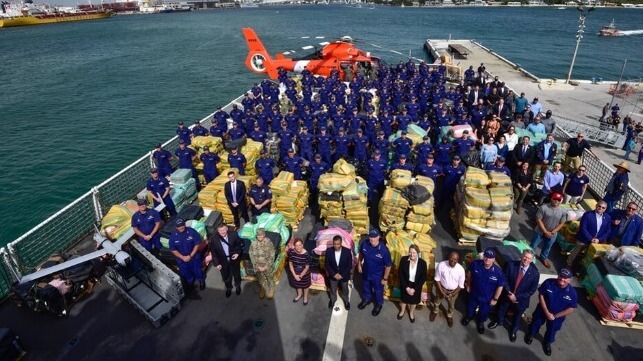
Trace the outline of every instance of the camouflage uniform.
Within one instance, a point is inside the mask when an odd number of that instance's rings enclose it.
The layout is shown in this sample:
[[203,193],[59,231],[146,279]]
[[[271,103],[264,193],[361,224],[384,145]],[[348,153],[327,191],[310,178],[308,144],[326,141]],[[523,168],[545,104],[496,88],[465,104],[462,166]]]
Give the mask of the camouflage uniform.
[[[275,249],[272,242],[269,238],[264,237],[263,241],[255,241],[251,243],[249,250],[249,256],[254,267],[256,276],[261,288],[262,294],[267,291],[269,299],[274,293],[275,285],[274,274],[274,270],[273,266],[275,257]],[[258,266],[266,266],[266,270],[263,272],[258,272]]]

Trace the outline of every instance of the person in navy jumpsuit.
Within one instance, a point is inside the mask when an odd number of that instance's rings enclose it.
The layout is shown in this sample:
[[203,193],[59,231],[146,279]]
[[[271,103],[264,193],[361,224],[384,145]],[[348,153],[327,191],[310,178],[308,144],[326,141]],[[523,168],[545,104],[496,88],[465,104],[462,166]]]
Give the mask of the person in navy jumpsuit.
[[196,136],[206,136],[208,135],[208,131],[206,128],[202,127],[200,122],[199,121],[195,121],[195,125],[192,130],[193,135]]
[[539,288],[539,303],[532,316],[532,322],[529,328],[529,332],[525,337],[525,341],[528,345],[532,343],[534,335],[538,333],[541,326],[546,323],[546,330],[543,341],[543,349],[546,355],[551,356],[551,345],[555,340],[556,333],[561,329],[567,315],[571,314],[577,306],[577,294],[575,289],[570,284],[573,274],[569,269],[564,268],[559,271],[557,279],[546,279]]
[[213,180],[218,176],[217,163],[220,162],[220,158],[217,154],[209,152],[209,146],[204,146],[203,149],[204,153],[199,156],[203,164],[203,173],[206,185]]
[[258,216],[264,213],[270,213],[272,194],[270,188],[265,184],[262,177],[257,177],[255,184],[251,186],[249,193],[250,202],[252,206],[251,211],[254,216]]
[[169,249],[176,258],[180,274],[190,289],[195,281],[199,281],[201,290],[205,289],[205,277],[202,270],[202,263],[201,256],[197,251],[202,240],[198,232],[192,228],[186,227],[184,219],[178,218],[175,222],[176,228],[169,237]]
[[176,132],[180,140],[184,141],[187,146],[191,143],[191,132],[189,128],[185,127],[184,122],[180,121],[178,124],[178,128],[177,128]]
[[154,200],[154,207],[158,206],[161,202],[165,203],[166,208],[171,216],[175,216],[177,213],[172,199],[170,195],[170,185],[168,180],[164,177],[159,177],[159,173],[158,168],[151,168],[150,172],[151,176],[147,183],[146,187],[147,191],[151,193]]
[[448,165],[451,161],[451,153],[454,149],[453,144],[449,142],[447,137],[442,137],[441,142],[436,145],[434,154],[436,163],[443,168]]
[[367,137],[363,135],[363,131],[361,129],[357,129],[357,135],[353,138],[354,148],[354,156],[357,160],[362,161],[366,161],[368,156],[367,151],[369,142]]
[[263,145],[265,145],[265,141],[267,138],[267,136],[266,132],[262,131],[259,124],[255,123],[253,127],[253,131],[251,131],[248,135],[251,139],[262,144]]
[[291,147],[288,151],[288,156],[283,159],[282,162],[284,165],[284,171],[290,172],[294,174],[294,180],[301,180],[302,178],[301,168],[304,163],[303,159],[295,154],[294,150]]
[[316,136],[315,140],[317,144],[317,151],[321,156],[323,161],[329,164],[333,163],[332,162],[331,155],[331,143],[333,139],[331,135],[327,134],[326,127],[322,126],[320,129],[320,133]]
[[231,140],[235,140],[240,139],[246,137],[246,133],[244,129],[240,128],[238,122],[233,122],[233,128],[228,131],[228,133],[230,136]]
[[264,184],[269,185],[274,177],[273,170],[276,165],[274,160],[267,157],[267,153],[265,149],[260,150],[260,157],[255,163],[255,167],[257,171],[258,176],[262,177],[264,181]]
[[238,151],[238,147],[237,149],[236,147],[231,149],[231,153],[228,154],[228,161],[231,168],[237,168],[238,170],[239,175],[245,175],[245,169],[247,161],[244,155]]
[[336,162],[340,158],[344,157],[348,155],[348,145],[350,144],[350,140],[345,134],[344,128],[340,127],[338,130],[338,134],[335,137],[333,141],[335,145],[335,152],[333,155],[333,160]]
[[373,153],[372,158],[368,160],[367,164],[368,174],[367,182],[368,188],[368,202],[378,202],[384,191],[384,183],[387,171],[387,162],[382,157],[380,151],[376,149]]
[[178,169],[188,169],[192,171],[193,176],[197,182],[197,188],[200,188],[200,183],[198,179],[198,175],[194,167],[193,162],[196,158],[196,151],[186,146],[186,142],[183,140],[179,140],[179,148],[175,152],[175,154],[179,160]]
[[155,160],[156,165],[162,178],[172,174],[172,166],[170,162],[173,157],[171,153],[167,150],[163,149],[161,143],[157,143],[156,148],[152,155]]
[[362,283],[363,287],[362,300],[358,306],[358,309],[363,309],[372,302],[375,304],[372,312],[373,317],[379,315],[384,302],[384,287],[388,281],[389,275],[392,265],[391,255],[389,250],[385,244],[380,241],[380,232],[373,228],[369,233],[369,241],[363,241],[359,248],[358,265],[358,272],[362,274]]
[[409,157],[413,144],[412,139],[407,138],[407,134],[406,130],[401,132],[401,137],[393,141],[393,145],[395,150],[396,159],[403,154]]
[[413,170],[413,166],[407,162],[407,157],[405,154],[401,154],[399,158],[397,163],[394,163],[391,167],[391,171],[398,169],[403,170],[407,170],[410,172],[414,171]]
[[465,288],[468,294],[467,314],[462,320],[462,325],[467,326],[470,321],[474,319],[476,309],[478,309],[476,320],[478,333],[483,334],[485,330],[484,324],[487,320],[492,307],[496,306],[506,281],[502,269],[494,263],[495,259],[495,251],[489,248],[484,251],[484,259],[480,260],[475,260],[469,265],[466,276]]
[[314,162],[310,163],[311,175],[310,181],[311,191],[316,192],[318,187],[318,182],[321,175],[329,171],[330,167],[328,163],[322,161],[322,158],[320,154],[316,154],[314,157]]
[[281,123],[281,130],[277,131],[280,141],[280,159],[284,159],[287,155],[288,149],[292,148],[292,142],[295,135],[291,130],[289,130],[286,123]]
[[429,154],[433,152],[433,147],[429,141],[429,137],[428,136],[424,136],[423,138],[423,142],[422,142],[415,146],[414,151],[417,155],[417,164],[419,165],[425,162],[425,160],[428,155]]
[[308,133],[308,127],[304,126],[301,131],[296,137],[299,149],[299,155],[306,160],[311,161],[313,158],[313,142],[314,136]]
[[465,172],[465,167],[461,163],[461,157],[457,154],[453,156],[452,163],[447,165],[443,168],[443,172],[445,176],[440,201],[445,201],[452,200],[454,194],[458,183]]
[[377,137],[373,142],[372,146],[373,150],[378,150],[383,154],[388,155],[389,149],[391,144],[389,140],[385,138],[385,132],[383,131],[379,131]]
[[137,200],[139,210],[131,216],[131,226],[135,233],[140,244],[147,250],[151,252],[158,252],[162,247],[160,241],[160,235],[159,231],[161,219],[159,213],[154,209],[148,209],[146,200],[141,198]]

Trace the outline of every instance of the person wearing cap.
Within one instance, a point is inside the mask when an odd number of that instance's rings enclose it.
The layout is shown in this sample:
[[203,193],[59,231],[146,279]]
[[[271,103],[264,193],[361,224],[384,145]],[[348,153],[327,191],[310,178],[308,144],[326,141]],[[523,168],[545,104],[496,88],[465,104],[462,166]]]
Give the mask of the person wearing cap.
[[330,286],[330,291],[329,309],[332,309],[337,299],[338,289],[341,289],[340,296],[344,304],[345,310],[350,310],[349,293],[349,283],[351,279],[351,273],[353,269],[353,256],[352,251],[348,248],[342,246],[342,237],[338,235],[333,237],[333,247],[327,249],[325,255],[325,269],[327,273]]
[[322,160],[321,154],[315,154],[313,162],[309,165],[311,171],[310,184],[310,190],[316,193],[318,189],[318,182],[321,175],[327,172],[331,169],[330,165]]
[[248,137],[251,139],[264,145],[267,138],[267,136],[266,132],[262,130],[259,124],[260,123],[255,122],[253,125],[253,129],[248,133]]
[[435,161],[440,166],[444,169],[444,167],[451,163],[451,154],[454,150],[453,144],[449,140],[447,136],[441,138],[441,142],[436,145],[434,149]]
[[637,214],[639,207],[638,203],[633,202],[629,202],[624,210],[616,209],[610,212],[611,224],[610,243],[616,246],[637,246],[641,247],[640,241],[643,234],[643,219]]
[[200,121],[195,121],[195,125],[192,130],[193,136],[207,136],[208,134],[208,130],[201,125]]
[[299,156],[303,158],[308,161],[313,161],[313,144],[314,136],[308,133],[308,127],[304,126],[301,131],[296,137],[296,141],[298,146],[299,152]]
[[203,152],[200,156],[200,159],[203,164],[203,173],[206,185],[213,180],[218,176],[217,163],[220,162],[220,158],[216,153],[211,153],[208,146],[203,146]]
[[558,152],[557,145],[554,141],[554,137],[553,134],[547,134],[546,139],[537,144],[535,148],[535,159],[534,174],[538,175],[538,179],[544,177],[545,170],[550,167],[552,163]]
[[238,122],[233,122],[233,128],[228,130],[228,134],[230,135],[230,139],[234,141],[235,140],[243,139],[243,138],[247,137],[246,133],[244,129],[240,127]]
[[166,177],[172,175],[172,168],[171,161],[173,158],[172,154],[168,150],[164,150],[161,143],[157,143],[154,150],[152,154],[161,177]]
[[212,262],[214,267],[220,271],[222,279],[226,289],[226,298],[230,298],[232,291],[234,280],[236,295],[241,295],[241,289],[240,258],[243,253],[244,246],[243,242],[236,232],[230,232],[226,224],[223,223],[218,226],[216,234],[208,234],[210,251],[212,256]]
[[456,189],[457,184],[459,183],[460,179],[464,174],[466,169],[465,168],[461,161],[461,157],[457,154],[453,156],[451,163],[443,167],[443,172],[445,176],[440,201],[445,201],[450,202],[452,199]]
[[[478,333],[483,334],[485,330],[484,325],[488,318],[489,313],[492,307],[496,305],[503,289],[506,285],[506,281],[501,268],[494,263],[495,259],[495,251],[491,248],[487,248],[483,254],[483,259],[474,260],[468,267],[466,275],[465,288],[468,294],[467,313],[461,322],[463,326],[467,326],[471,320],[475,319]],[[475,310],[478,309],[477,316]]]
[[506,263],[503,272],[506,280],[506,284],[499,299],[498,316],[497,320],[489,323],[488,328],[493,329],[499,326],[503,326],[507,312],[510,308],[513,314],[509,331],[509,338],[511,342],[515,342],[523,314],[528,309],[531,296],[535,293],[538,287],[540,276],[538,269],[533,263],[534,251],[527,249],[522,252],[520,261],[511,261]]
[[301,168],[304,164],[304,160],[301,157],[297,156],[292,148],[287,150],[287,155],[283,160],[282,158],[282,163],[285,171],[290,172],[294,174],[294,180],[302,180],[302,175]]
[[418,165],[419,165],[425,162],[425,160],[429,154],[433,153],[433,147],[430,142],[429,137],[428,135],[425,135],[422,142],[415,146],[414,151],[414,152],[417,156],[416,157]]
[[169,238],[169,249],[175,257],[179,268],[179,272],[182,278],[185,282],[186,287],[190,292],[193,288],[194,281],[199,281],[201,291],[205,289],[205,275],[203,274],[201,254],[197,252],[202,241],[201,237],[197,231],[190,227],[186,227],[186,223],[183,219],[179,218],[175,220],[175,229],[171,234]]
[[367,178],[368,192],[368,199],[371,204],[377,204],[384,191],[384,182],[386,178],[387,170],[387,161],[382,156],[381,150],[375,149],[372,155],[372,158],[368,160],[367,164],[368,174]]
[[[437,187],[437,179],[439,176],[443,176],[442,167],[434,162],[434,154],[428,154],[424,162],[417,167],[414,174],[431,178],[434,182]],[[434,195],[436,191],[434,188]]]
[[156,253],[162,248],[160,241],[160,234],[158,233],[161,221],[160,214],[154,209],[147,209],[147,201],[141,198],[137,200],[138,207],[138,211],[131,216],[131,225],[133,230],[136,235],[139,242],[146,250]]
[[178,123],[178,127],[176,131],[176,133],[180,141],[182,140],[185,144],[189,145],[191,142],[191,134],[192,134],[191,130],[187,127],[186,128],[183,121],[179,121]]
[[505,164],[505,158],[501,156],[498,156],[495,162],[486,166],[484,171],[490,171],[503,173],[507,175],[507,177],[511,178],[512,176],[511,172],[507,166]]
[[563,150],[565,154],[564,167],[566,172],[572,172],[576,171],[581,164],[581,158],[585,150],[590,154],[596,158],[598,158],[591,149],[591,145],[588,141],[584,139],[584,133],[578,133],[576,138],[570,138],[562,144]]
[[274,159],[268,157],[267,153],[265,149],[261,149],[260,153],[260,157],[255,163],[255,168],[257,172],[258,176],[262,177],[264,181],[264,184],[269,185],[274,177],[274,169],[276,166]]
[[350,138],[345,135],[344,127],[339,127],[337,135],[334,138],[332,142],[335,146],[335,152],[332,159],[335,162],[340,158],[348,156],[348,147],[351,142]]
[[403,105],[401,110],[401,114],[399,114],[395,116],[395,120],[398,126],[398,130],[406,131],[410,122],[412,121],[412,117],[408,114],[408,109],[407,111],[406,105]]
[[387,155],[391,145],[390,141],[385,137],[385,132],[381,130],[380,130],[377,135],[376,139],[373,141],[372,146],[372,151],[378,150],[383,154]]
[[270,188],[265,184],[263,178],[259,176],[251,187],[249,193],[249,199],[252,206],[251,211],[254,216],[258,216],[264,213],[270,213],[272,194]]
[[233,147],[228,155],[228,161],[230,168],[234,168],[238,169],[239,175],[245,175],[245,169],[247,165],[247,160],[245,156],[240,152],[237,147]]
[[274,297],[275,290],[274,267],[273,267],[276,254],[273,242],[267,237],[264,228],[259,228],[256,233],[256,240],[250,244],[249,251],[249,256],[253,266],[258,283],[260,287],[259,298],[262,299],[267,296],[267,299],[272,300]]
[[174,203],[170,195],[170,184],[166,177],[159,177],[159,172],[158,168],[150,168],[150,178],[147,182],[146,186],[146,190],[151,194],[154,202],[154,207],[157,207],[159,204],[164,203],[168,212],[170,216],[175,216],[177,213]]
[[277,133],[280,140],[280,159],[285,159],[288,154],[288,150],[292,148],[293,140],[295,136],[295,133],[291,131],[288,127],[287,123],[283,122],[282,121],[281,128]]
[[408,156],[410,154],[413,146],[413,143],[411,139],[407,137],[407,133],[404,129],[401,133],[401,136],[393,141],[393,146],[395,150],[395,155],[397,160],[402,154]]
[[378,230],[372,229],[369,233],[369,240],[362,242],[359,248],[358,263],[358,271],[362,276],[362,283],[363,287],[362,300],[358,306],[360,310],[364,309],[367,305],[373,302],[375,304],[372,313],[373,317],[379,315],[384,302],[384,286],[387,284],[392,265],[391,255],[389,250],[385,244],[380,241],[380,234]]
[[532,250],[536,251],[537,247],[544,241],[539,258],[539,260],[548,268],[552,268],[548,258],[550,250],[556,239],[557,233],[563,226],[566,221],[566,211],[560,205],[563,199],[563,194],[555,192],[551,196],[551,202],[543,204],[540,206],[536,214],[536,224],[530,244]]
[[177,156],[179,162],[177,167],[180,169],[187,169],[191,170],[193,178],[196,180],[197,189],[200,189],[200,182],[198,178],[198,174],[194,166],[193,162],[198,159],[197,153],[193,148],[187,147],[187,143],[181,139],[179,142],[179,148],[175,152],[175,156]]
[[[217,124],[220,129],[224,129],[227,130],[227,120],[230,116],[229,115],[226,111],[222,110],[222,107],[218,106],[216,110],[213,115],[213,119]],[[252,107],[245,107],[244,105],[244,109],[250,108]]]
[[317,151],[321,156],[323,161],[328,164],[332,164],[331,153],[331,144],[334,138],[329,134],[328,134],[325,126],[321,126],[319,129],[320,133],[315,137],[315,142],[317,147]]
[[368,149],[369,143],[368,138],[363,133],[362,128],[356,130],[356,135],[353,137],[352,142],[354,146],[353,156],[360,162],[366,161],[368,157]]
[[447,260],[441,261],[436,267],[434,281],[436,294],[431,303],[431,311],[429,317],[430,322],[434,322],[439,311],[440,304],[443,300],[447,300],[447,323],[449,327],[453,327],[453,313],[455,309],[455,304],[461,290],[465,288],[465,284],[466,274],[464,268],[459,262],[459,254],[453,250],[449,255]]
[[233,217],[236,228],[240,228],[240,222],[239,213],[246,223],[250,221],[247,210],[246,195],[246,188],[245,184],[237,179],[234,171],[229,171],[227,175],[229,180],[224,186],[224,193],[229,207]]
[[390,171],[397,170],[395,169],[406,170],[412,173],[413,169],[413,166],[408,162],[407,161],[407,157],[405,154],[401,154],[398,159],[398,161],[391,166]]
[[488,136],[486,144],[482,145],[480,151],[481,163],[485,169],[486,168],[492,166],[496,160],[498,156],[498,149],[494,143],[494,138]]
[[612,212],[616,204],[622,198],[628,187],[629,181],[629,177],[628,173],[630,172],[628,164],[625,160],[618,164],[613,164],[616,170],[605,188],[605,194],[603,198],[607,203],[607,213]]
[[527,335],[524,340],[526,344],[531,344],[535,335],[539,333],[539,330],[543,324],[546,324],[546,331],[544,336],[542,345],[544,353],[549,357],[552,352],[551,345],[555,340],[555,335],[561,328],[567,316],[572,313],[577,306],[577,294],[575,289],[570,283],[574,274],[568,269],[564,268],[559,271],[557,279],[546,279],[538,289],[539,293],[539,302],[537,307],[532,316],[532,321]]

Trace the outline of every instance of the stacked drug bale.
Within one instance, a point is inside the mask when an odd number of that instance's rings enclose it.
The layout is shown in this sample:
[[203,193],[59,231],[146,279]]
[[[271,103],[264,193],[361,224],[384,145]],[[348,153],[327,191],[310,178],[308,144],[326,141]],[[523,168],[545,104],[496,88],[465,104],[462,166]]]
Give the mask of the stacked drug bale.
[[433,251],[436,246],[436,242],[427,234],[421,234],[419,233],[414,236],[410,233],[403,230],[395,230],[386,234],[387,246],[391,252],[392,266],[388,281],[384,291],[385,298],[399,300],[401,292],[399,285],[399,271],[398,267],[402,257],[408,255],[409,247],[413,244],[417,245],[420,249],[420,257],[426,261],[429,268],[426,282],[423,286],[421,299],[424,303],[429,300],[431,292],[435,270],[435,259]]
[[481,169],[473,167],[468,167],[457,188],[455,198],[455,204],[453,217],[456,228],[461,238],[459,242],[473,244],[481,235],[501,240],[509,234],[509,225],[513,210],[513,194],[510,178],[503,173],[493,172],[489,175]]
[[422,176],[417,176],[411,185],[406,187],[403,191],[403,195],[409,202],[410,207],[406,219],[405,230],[421,233],[428,233],[435,223],[434,210],[434,199],[432,195],[434,190],[434,183],[431,178]]
[[[351,187],[350,191],[358,198],[360,191],[355,189],[355,185],[356,179],[353,168],[352,174],[342,174],[334,172],[322,174],[319,179],[318,185],[319,193],[318,201],[320,209],[321,216],[327,222],[332,219],[345,218],[343,197],[343,193],[347,188]],[[342,171],[342,173],[351,173],[350,167],[346,167],[347,171]]]
[[294,174],[290,172],[281,171],[271,183],[270,186],[272,193],[271,212],[283,214],[286,224],[295,228],[298,226],[299,221],[303,218],[303,214],[308,207],[309,191],[307,183],[301,180],[297,181],[294,180]]
[[379,210],[380,220],[379,225],[381,230],[385,232],[387,231],[400,230],[404,228],[405,224],[405,218],[407,210],[409,207],[409,201],[403,197],[401,190],[391,187],[386,187],[379,204]]
[[333,166],[333,173],[352,177],[353,181],[341,192],[342,202],[342,209],[346,219],[351,222],[357,235],[362,235],[367,233],[369,228],[369,221],[367,205],[367,195],[368,189],[364,179],[356,176],[356,171],[354,166],[346,161],[342,157]]
[[184,206],[193,202],[197,197],[197,192],[196,181],[192,176],[192,171],[188,169],[178,169],[172,173],[171,178],[172,188],[170,192],[170,195],[177,211],[180,211]]

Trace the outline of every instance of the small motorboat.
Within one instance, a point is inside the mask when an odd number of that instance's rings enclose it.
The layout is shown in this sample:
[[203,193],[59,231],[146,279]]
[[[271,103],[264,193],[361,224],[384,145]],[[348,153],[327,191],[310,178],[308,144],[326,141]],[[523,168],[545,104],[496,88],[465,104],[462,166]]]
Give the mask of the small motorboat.
[[616,27],[613,19],[610,24],[602,27],[598,33],[599,36],[618,36],[622,35],[618,29]]

